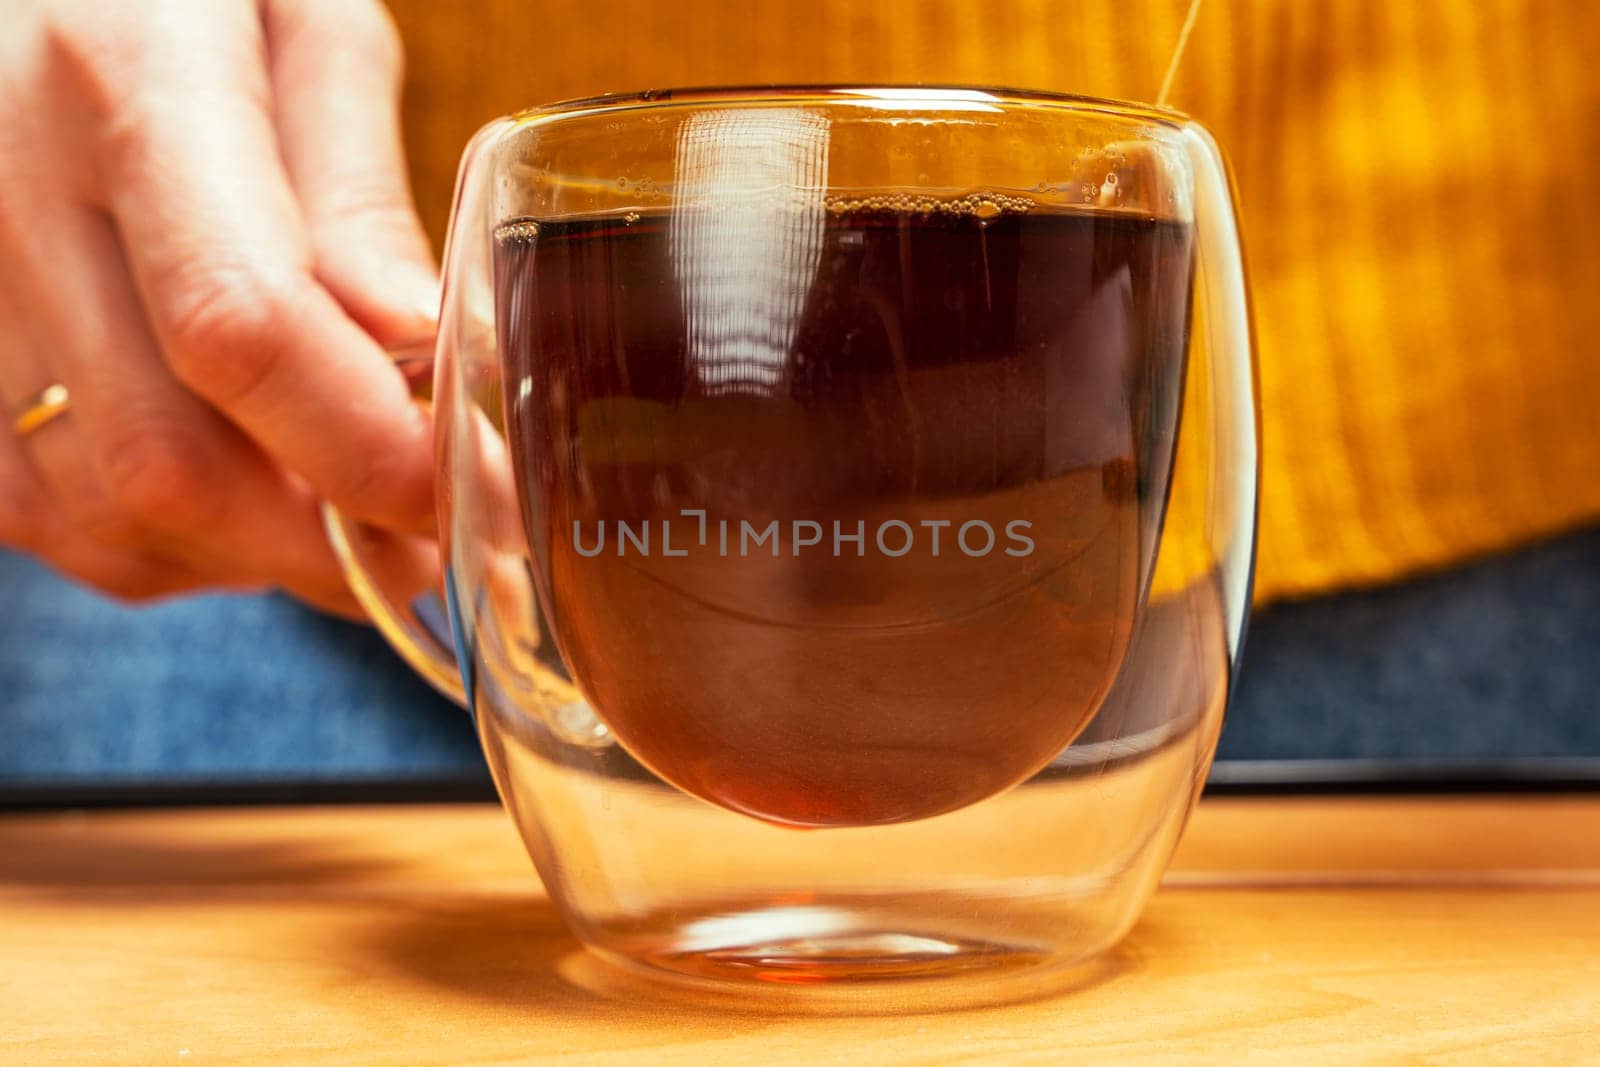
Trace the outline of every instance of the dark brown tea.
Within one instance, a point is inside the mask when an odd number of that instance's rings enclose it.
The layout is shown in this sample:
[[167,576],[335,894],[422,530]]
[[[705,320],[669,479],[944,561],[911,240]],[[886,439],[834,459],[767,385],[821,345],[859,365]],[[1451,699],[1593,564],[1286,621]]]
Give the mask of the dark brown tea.
[[1191,291],[1192,237],[1187,225],[1113,212],[1047,210],[1015,196],[975,195],[941,201],[900,196],[558,220],[513,220],[496,231],[496,304],[506,378],[507,425],[537,587],[555,638],[576,682],[623,746],[649,768],[689,793],[771,822],[808,826],[874,825],[938,815],[985,798],[1035,774],[1085,727],[1118,674],[1153,563],[1180,405]]

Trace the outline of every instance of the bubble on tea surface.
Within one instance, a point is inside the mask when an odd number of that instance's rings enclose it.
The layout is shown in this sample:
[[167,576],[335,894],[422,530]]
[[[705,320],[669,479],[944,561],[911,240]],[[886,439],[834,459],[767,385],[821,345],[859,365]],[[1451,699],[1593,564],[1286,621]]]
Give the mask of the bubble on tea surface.
[[540,234],[540,226],[536,221],[523,219],[505,223],[496,228],[494,232],[494,237],[497,241],[508,242],[533,240]]
[[1115,142],[1082,150],[1072,164],[1070,179],[1076,186],[1080,203],[1101,208],[1137,211],[1159,216],[1187,215],[1190,206],[1185,163],[1179,153],[1153,142]]
[[835,215],[858,213],[892,213],[913,216],[969,217],[987,221],[1007,214],[1020,215],[1035,209],[1036,201],[1028,196],[990,191],[980,191],[959,195],[945,195],[900,191],[857,195],[841,193],[830,195],[825,202],[826,211]]

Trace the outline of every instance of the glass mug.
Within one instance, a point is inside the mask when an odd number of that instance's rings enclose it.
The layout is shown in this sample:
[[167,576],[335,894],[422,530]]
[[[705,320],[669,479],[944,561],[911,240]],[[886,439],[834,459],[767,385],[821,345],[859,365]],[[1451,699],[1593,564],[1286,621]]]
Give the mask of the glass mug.
[[1234,210],[1220,153],[1205,130],[1175,111],[1078,97],[994,90],[845,87],[661,92],[590,99],[525,112],[482,129],[464,153],[446,251],[441,326],[431,364],[439,465],[437,499],[444,592],[364,528],[329,512],[330,531],[361,601],[411,665],[472,711],[498,790],[562,916],[584,944],[610,960],[711,991],[780,986],[813,1003],[872,989],[914,993],[918,1004],[988,997],[1062,978],[1127,932],[1166,865],[1210,764],[1249,609],[1258,482],[1258,439],[1247,301]]

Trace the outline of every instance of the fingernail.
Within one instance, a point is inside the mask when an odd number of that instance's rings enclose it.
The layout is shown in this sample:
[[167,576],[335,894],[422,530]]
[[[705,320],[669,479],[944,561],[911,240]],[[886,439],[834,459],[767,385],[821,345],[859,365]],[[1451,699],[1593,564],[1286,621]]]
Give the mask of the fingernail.
[[417,328],[417,334],[432,333],[439,317],[441,297],[440,282],[432,271],[410,264],[395,264],[390,270],[389,294],[393,299],[393,305],[404,312]]

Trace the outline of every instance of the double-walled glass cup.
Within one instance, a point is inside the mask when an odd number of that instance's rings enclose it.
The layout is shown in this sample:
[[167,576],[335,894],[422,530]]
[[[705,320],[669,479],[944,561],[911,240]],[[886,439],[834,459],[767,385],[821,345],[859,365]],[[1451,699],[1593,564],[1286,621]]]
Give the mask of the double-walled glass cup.
[[1249,603],[1258,479],[1249,323],[1237,228],[1223,163],[1208,133],[1177,112],[1083,98],[970,88],[808,88],[669,92],[592,99],[525,112],[485,127],[464,154],[445,260],[444,304],[430,390],[438,430],[440,535],[449,612],[361,526],[330,517],[358,594],[408,661],[473,711],[495,781],[555,904],[579,939],[610,960],[705,989],[779,988],[819,1002],[876,988],[939,1003],[1032,988],[1105,951],[1127,931],[1159,879],[1208,769],[1237,660]]

